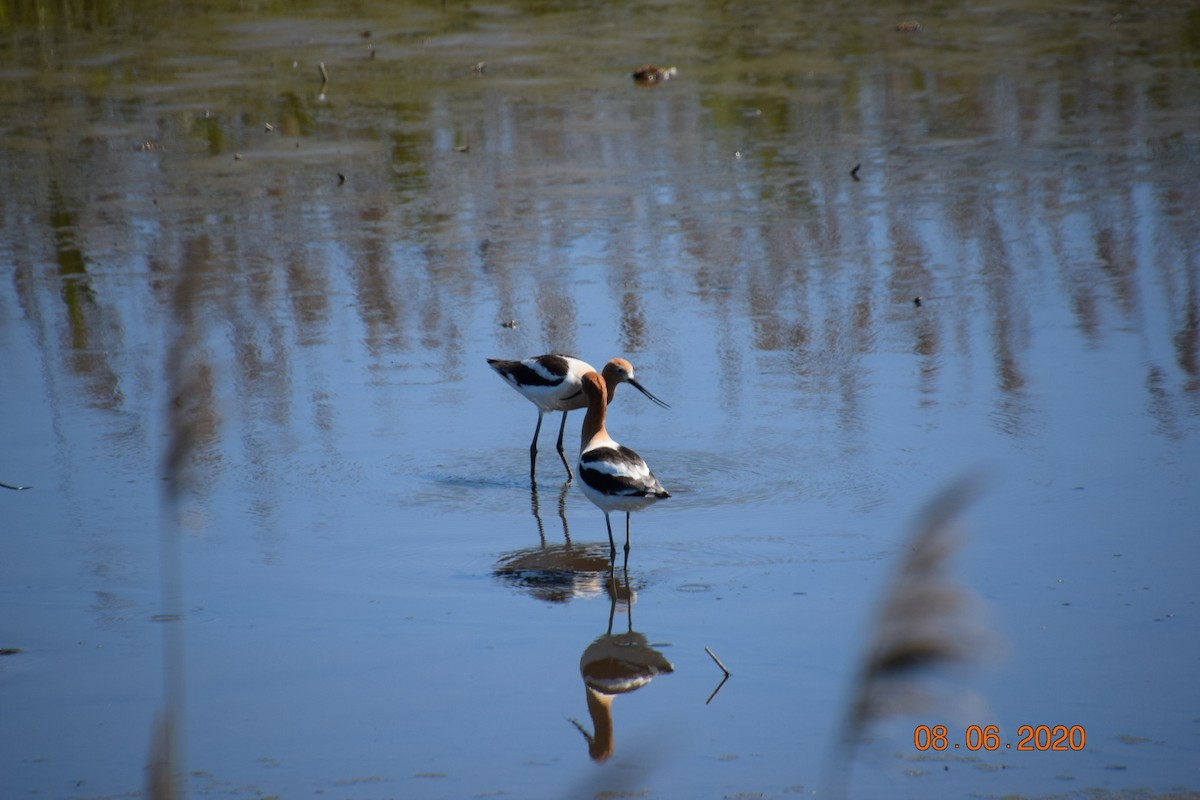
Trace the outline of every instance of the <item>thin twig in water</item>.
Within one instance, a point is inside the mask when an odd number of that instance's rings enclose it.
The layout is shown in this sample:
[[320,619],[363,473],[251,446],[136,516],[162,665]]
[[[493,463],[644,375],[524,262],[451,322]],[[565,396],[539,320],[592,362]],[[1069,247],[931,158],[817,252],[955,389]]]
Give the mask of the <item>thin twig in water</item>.
[[319,99],[324,100],[326,95],[326,91],[329,81],[328,72],[324,63],[325,62],[319,62],[319,68],[322,79],[322,83],[319,95]]
[[726,677],[731,675],[730,671],[725,666],[718,657],[714,654],[712,650],[706,646],[704,649],[707,653],[724,673]]
[[0,487],[16,491],[21,491],[30,489],[34,488],[32,486],[18,485],[12,485],[5,483],[0,482]]
[[726,673],[716,687],[710,694],[706,701],[706,705],[710,704],[717,694],[729,679],[730,675]]
[[706,705],[710,703],[731,676],[730,672],[721,661],[713,652],[709,647],[704,647],[705,651],[715,662],[724,674],[722,679],[706,700]]

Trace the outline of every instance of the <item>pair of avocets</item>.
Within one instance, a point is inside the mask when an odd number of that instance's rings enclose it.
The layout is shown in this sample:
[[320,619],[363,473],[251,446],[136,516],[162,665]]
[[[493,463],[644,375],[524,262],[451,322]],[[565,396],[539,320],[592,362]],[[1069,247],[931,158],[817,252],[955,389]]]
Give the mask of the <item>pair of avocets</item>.
[[536,473],[537,441],[544,414],[561,410],[562,418],[556,448],[571,480],[574,476],[563,450],[563,439],[568,411],[587,408],[582,428],[578,468],[581,487],[587,497],[604,512],[610,543],[610,558],[615,561],[616,549],[609,515],[613,510],[626,513],[626,539],[624,550],[627,561],[630,548],[630,512],[640,510],[670,495],[637,453],[613,440],[606,429],[607,405],[613,401],[619,383],[628,383],[661,407],[669,407],[635,380],[633,367],[626,359],[614,358],[605,365],[601,374],[583,360],[563,355],[549,354],[521,360],[488,359],[488,364],[512,387],[538,407],[538,420],[530,450],[532,480]]

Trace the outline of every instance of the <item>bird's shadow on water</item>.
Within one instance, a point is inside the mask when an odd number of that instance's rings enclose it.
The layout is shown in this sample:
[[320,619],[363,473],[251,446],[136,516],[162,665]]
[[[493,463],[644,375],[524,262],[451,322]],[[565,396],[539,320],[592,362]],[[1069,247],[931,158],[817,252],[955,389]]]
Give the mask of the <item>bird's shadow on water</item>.
[[575,483],[569,481],[552,446],[540,465],[535,480],[531,482],[527,452],[523,454],[516,447],[513,453],[465,454],[458,459],[416,473],[418,484],[408,499],[415,504],[462,510],[475,510],[483,506],[518,510],[526,506],[531,489],[545,498],[548,494],[571,488]]
[[[464,459],[458,462],[440,464],[416,475],[421,487],[411,498],[417,504],[475,506],[481,501],[477,493],[483,491],[516,496],[536,493],[544,506],[548,497],[562,493],[569,497],[576,494],[579,479],[569,480],[556,456],[545,459],[546,464],[540,464],[534,480],[528,473],[528,461],[502,454],[488,457]],[[706,500],[705,489],[710,484],[721,482],[723,476],[737,473],[734,464],[714,464],[710,458],[707,463],[696,466],[689,460],[685,465],[682,478],[668,486],[674,499],[677,493],[687,499],[672,506],[697,504],[711,505],[711,496]],[[587,504],[586,508],[595,510],[594,506]]]

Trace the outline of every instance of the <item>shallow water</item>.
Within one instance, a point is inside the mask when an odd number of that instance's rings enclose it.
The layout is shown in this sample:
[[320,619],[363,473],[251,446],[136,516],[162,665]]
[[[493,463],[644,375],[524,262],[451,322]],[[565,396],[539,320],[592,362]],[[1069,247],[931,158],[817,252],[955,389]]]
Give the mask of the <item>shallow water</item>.
[[[172,710],[189,795],[348,797],[837,796],[824,782],[876,618],[922,508],[964,474],[982,476],[950,574],[977,599],[963,641],[980,660],[934,676],[947,701],[869,727],[850,764],[849,796],[1125,795],[1200,790],[1195,754],[1200,448],[1200,82],[1200,15],[1185,2],[1119,10],[1013,2],[932,10],[905,34],[906,6],[421,4],[172,6],[101,2],[76,11],[19,3],[2,17],[0,481],[33,489],[1,492],[0,765],[5,797],[120,797],[142,790],[156,715]],[[547,419],[532,493],[527,452],[536,411],[487,369],[485,358],[570,351],[596,364],[622,354],[669,411],[623,388],[611,410],[611,433],[644,455],[673,497],[634,517],[629,570],[611,587],[603,516],[564,476]],[[590,702],[580,668],[621,643],[660,668],[640,689]],[[912,741],[918,724],[997,725],[1010,750],[923,754]],[[1019,725],[1083,725],[1083,752],[1017,752]],[[636,87],[628,73],[646,60],[677,66],[679,74],[659,87]]]

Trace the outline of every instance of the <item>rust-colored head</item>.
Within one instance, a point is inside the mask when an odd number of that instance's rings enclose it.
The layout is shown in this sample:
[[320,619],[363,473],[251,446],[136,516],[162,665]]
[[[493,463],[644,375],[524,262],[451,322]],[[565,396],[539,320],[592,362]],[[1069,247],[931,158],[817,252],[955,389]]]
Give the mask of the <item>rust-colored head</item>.
[[604,406],[610,401],[609,394],[615,386],[615,380],[611,389],[605,378],[593,371],[585,374],[581,379],[581,384],[584,395],[587,397],[589,408],[593,405],[593,399],[604,399]]
[[607,388],[607,399],[610,404],[614,397],[618,384],[623,382],[628,383],[661,407],[669,408],[668,404],[656,397],[637,381],[634,375],[634,368],[630,362],[622,358],[613,358],[604,367],[602,376]]

